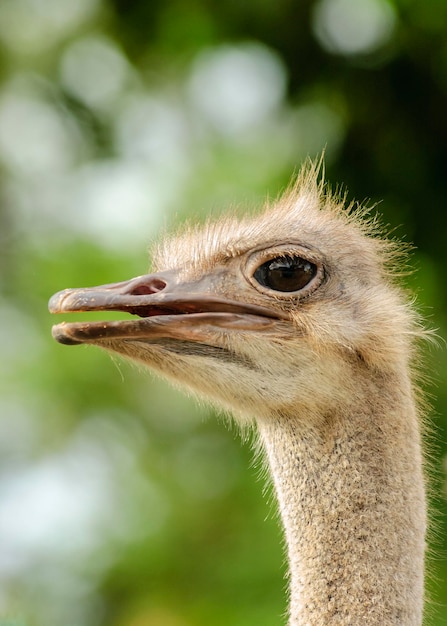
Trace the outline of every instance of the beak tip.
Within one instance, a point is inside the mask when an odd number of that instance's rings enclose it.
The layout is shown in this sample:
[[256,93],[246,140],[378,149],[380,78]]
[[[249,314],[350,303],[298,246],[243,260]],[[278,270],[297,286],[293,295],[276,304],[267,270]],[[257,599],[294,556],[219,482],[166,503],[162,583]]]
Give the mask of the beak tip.
[[48,308],[50,313],[58,313],[63,312],[63,308],[62,304],[66,294],[68,290],[64,290],[56,293],[51,297],[48,303]]
[[52,327],[52,335],[55,340],[59,343],[66,345],[78,345],[83,343],[77,340],[70,336],[67,332],[67,325],[64,321],[63,323],[56,325]]

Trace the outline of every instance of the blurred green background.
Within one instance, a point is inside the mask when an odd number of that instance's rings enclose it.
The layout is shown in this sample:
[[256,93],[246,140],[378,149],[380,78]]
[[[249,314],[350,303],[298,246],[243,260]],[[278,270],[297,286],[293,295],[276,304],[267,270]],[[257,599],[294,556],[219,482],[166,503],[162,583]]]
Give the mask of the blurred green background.
[[[92,348],[59,346],[51,339],[47,297],[62,288],[107,283],[146,273],[148,243],[162,230],[189,217],[196,219],[240,203],[251,206],[277,194],[306,156],[317,156],[325,147],[327,179],[348,189],[348,197],[376,204],[394,235],[416,244],[413,265],[418,271],[407,279],[432,327],[445,337],[446,320],[447,198],[447,3],[443,0],[249,0],[239,3],[234,0],[0,0],[0,348],[2,356],[0,442],[0,625],[7,626],[265,626],[285,624],[285,569],[281,535],[272,494],[262,495],[264,483],[247,442],[221,419],[148,374]],[[426,622],[431,626],[447,625],[447,538],[445,472],[447,445],[447,364],[443,345],[429,354],[435,447],[433,497],[438,519],[429,584],[433,607]]]

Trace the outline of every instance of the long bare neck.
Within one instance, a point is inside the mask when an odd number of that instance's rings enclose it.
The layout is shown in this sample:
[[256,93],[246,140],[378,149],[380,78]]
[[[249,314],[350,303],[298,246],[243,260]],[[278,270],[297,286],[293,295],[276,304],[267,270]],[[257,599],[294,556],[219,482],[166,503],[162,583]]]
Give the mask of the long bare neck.
[[290,572],[290,626],[346,626],[418,626],[422,623],[424,548],[426,513],[418,421],[408,380],[389,376],[377,376],[376,380],[359,380],[355,402],[333,407],[313,426],[306,425],[306,415],[292,413],[260,422],[259,427],[273,476],[288,545]]

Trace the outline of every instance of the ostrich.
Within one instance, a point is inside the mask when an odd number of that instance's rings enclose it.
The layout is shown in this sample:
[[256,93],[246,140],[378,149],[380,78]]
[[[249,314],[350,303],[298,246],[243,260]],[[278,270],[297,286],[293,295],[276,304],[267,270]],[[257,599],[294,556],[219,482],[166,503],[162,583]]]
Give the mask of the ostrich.
[[168,238],[154,249],[155,272],[126,281],[92,288],[63,290],[52,297],[49,306],[52,313],[107,310],[124,311],[140,318],[120,321],[64,323],[53,326],[53,337],[62,344],[92,344],[142,363],[232,413],[240,425],[254,423],[272,475],[287,544],[290,575],[289,626],[416,626],[422,623],[426,511],[419,409],[412,368],[417,340],[424,335],[416,312],[395,279],[400,247],[379,235],[376,222],[329,190],[319,176],[319,164],[308,163],[285,193],[259,215],[242,217],[228,216]]

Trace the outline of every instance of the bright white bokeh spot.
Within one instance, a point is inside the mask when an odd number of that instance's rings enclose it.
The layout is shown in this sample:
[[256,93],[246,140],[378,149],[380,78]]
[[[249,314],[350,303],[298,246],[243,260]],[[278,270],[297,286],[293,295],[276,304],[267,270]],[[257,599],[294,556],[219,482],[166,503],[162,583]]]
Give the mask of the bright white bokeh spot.
[[286,84],[286,71],[280,59],[274,52],[259,44],[248,44],[241,46],[224,46],[208,50],[200,54],[193,65],[189,86],[190,102],[204,118],[221,134],[234,136],[257,127],[280,106],[285,96]]
[[[124,432],[109,426],[108,421],[98,417],[81,425],[65,449],[27,467],[12,467],[10,472],[4,471],[0,480],[0,542],[3,547],[0,565],[0,578],[22,571],[25,575],[39,561],[51,569],[51,563],[63,557],[72,563],[81,562],[108,541],[126,541],[130,534],[158,532],[167,514],[167,508],[163,496],[148,479],[138,474],[129,445],[129,436]],[[142,522],[135,509],[138,504],[131,495],[136,492],[151,508],[151,518]],[[98,558],[84,569],[93,571],[103,565]],[[127,488],[128,481],[132,486],[132,493]]]
[[21,92],[12,85],[10,89],[5,90],[0,96],[0,157],[11,169],[20,173],[35,174],[49,171],[56,175],[68,169],[74,162],[80,148],[81,140],[74,123],[67,114],[60,111],[51,103],[39,98],[37,94]]
[[178,189],[169,176],[155,166],[148,169],[145,164],[118,159],[91,162],[64,175],[11,180],[5,185],[4,194],[15,207],[22,236],[29,238],[35,246],[45,248],[54,237],[61,241],[68,238],[81,237],[95,241],[98,246],[126,252],[139,249],[143,251],[155,233],[164,222],[166,212],[175,204],[178,197]]
[[162,188],[147,169],[135,163],[117,160],[96,162],[85,166],[72,176],[70,182],[71,192],[66,208],[68,212],[66,223],[72,223],[77,230],[93,236],[98,243],[106,247],[127,249],[131,246],[145,246],[154,230],[159,227],[161,218],[159,207],[163,199]]
[[95,470],[91,462],[84,466],[85,459],[80,458],[78,467],[74,467],[72,472],[61,463],[47,459],[31,471],[19,472],[13,477],[4,477],[0,489],[1,499],[0,536],[8,549],[3,552],[2,568],[9,567],[21,567],[24,559],[29,558],[28,554],[34,556],[35,551],[65,551],[66,548],[79,550],[91,548],[91,528],[99,514],[107,508],[111,513],[109,489],[93,474],[88,477],[87,473]]
[[386,0],[320,0],[314,10],[313,28],[316,36],[322,47],[331,52],[346,55],[366,54],[374,52],[388,42],[393,34],[396,23],[396,14],[392,5]]
[[104,37],[96,37],[90,36],[76,41],[69,46],[62,57],[60,67],[61,82],[66,89],[83,103],[93,108],[107,106],[122,90],[130,73],[130,68],[121,50],[110,40]]
[[175,168],[183,169],[190,162],[192,152],[190,122],[184,110],[179,103],[173,102],[160,94],[155,95],[143,94],[132,94],[122,102],[121,110],[114,119],[114,131],[116,145],[119,153],[130,159],[143,159],[152,164],[166,163],[171,171]]
[[0,0],[0,40],[17,55],[39,53],[56,44],[93,16],[97,11],[102,0]]

